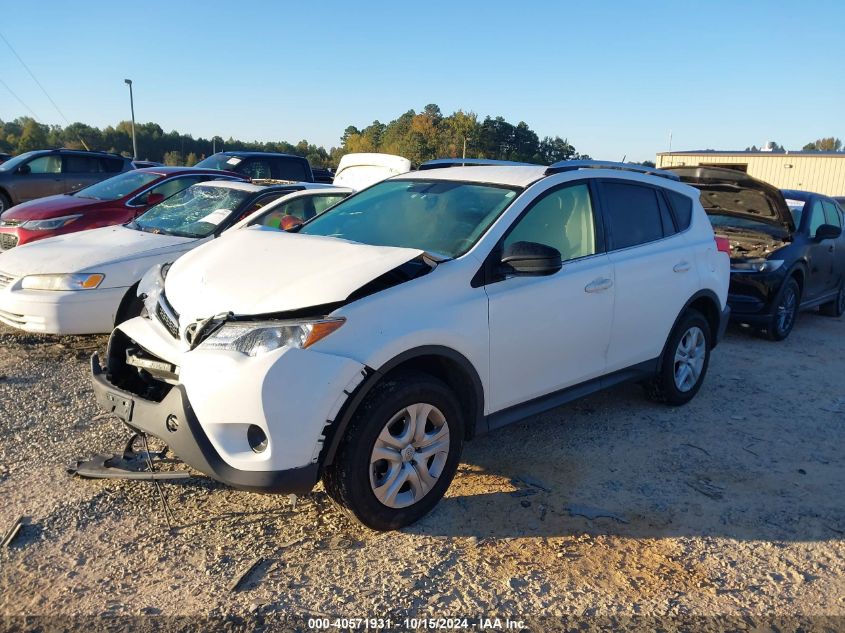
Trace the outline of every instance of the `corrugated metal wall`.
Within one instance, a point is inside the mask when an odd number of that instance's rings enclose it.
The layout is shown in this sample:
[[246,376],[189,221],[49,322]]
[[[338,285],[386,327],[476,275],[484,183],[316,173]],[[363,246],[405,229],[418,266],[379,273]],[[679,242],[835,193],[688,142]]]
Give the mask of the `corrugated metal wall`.
[[779,188],[812,191],[833,196],[845,196],[845,152],[840,156],[822,155],[818,156],[793,154],[773,154],[769,155],[708,153],[700,154],[661,153],[657,155],[656,167],[708,164],[745,164],[749,175],[772,184]]

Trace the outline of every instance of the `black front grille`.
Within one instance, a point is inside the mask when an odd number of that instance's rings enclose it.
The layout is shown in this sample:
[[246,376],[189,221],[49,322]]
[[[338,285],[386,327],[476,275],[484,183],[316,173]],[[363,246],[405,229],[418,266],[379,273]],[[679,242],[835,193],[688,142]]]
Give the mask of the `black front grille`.
[[168,313],[160,301],[156,307],[156,316],[172,336],[177,339],[179,338],[179,329],[178,324]]
[[16,235],[5,233],[0,233],[0,250],[7,250],[15,247],[18,243],[19,239]]

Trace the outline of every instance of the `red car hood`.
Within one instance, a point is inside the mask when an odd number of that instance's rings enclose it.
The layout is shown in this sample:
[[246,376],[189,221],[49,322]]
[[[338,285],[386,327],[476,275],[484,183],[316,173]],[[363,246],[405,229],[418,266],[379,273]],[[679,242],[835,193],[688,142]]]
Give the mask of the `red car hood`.
[[17,205],[5,212],[0,217],[4,220],[10,220],[23,221],[48,219],[81,212],[102,203],[102,201],[61,194],[34,200]]

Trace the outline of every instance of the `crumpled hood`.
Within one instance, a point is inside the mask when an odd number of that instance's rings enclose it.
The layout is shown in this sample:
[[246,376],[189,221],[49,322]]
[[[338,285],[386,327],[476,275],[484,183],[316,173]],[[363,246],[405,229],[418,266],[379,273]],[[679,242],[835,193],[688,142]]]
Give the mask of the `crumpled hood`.
[[63,194],[59,194],[26,202],[16,205],[2,214],[1,219],[6,221],[13,220],[21,222],[25,221],[49,219],[69,215],[83,211],[101,202],[100,201]]
[[293,234],[258,226],[233,231],[189,253],[174,263],[166,278],[165,290],[168,300],[179,314],[183,323],[229,312],[239,315],[256,315],[295,310],[342,301],[365,284],[422,254],[419,249],[374,246],[328,237]]
[[106,267],[150,256],[183,251],[186,245],[197,241],[190,238],[148,233],[119,226],[109,226],[35,241],[0,253],[0,271],[13,276],[37,274],[88,272],[103,272]]

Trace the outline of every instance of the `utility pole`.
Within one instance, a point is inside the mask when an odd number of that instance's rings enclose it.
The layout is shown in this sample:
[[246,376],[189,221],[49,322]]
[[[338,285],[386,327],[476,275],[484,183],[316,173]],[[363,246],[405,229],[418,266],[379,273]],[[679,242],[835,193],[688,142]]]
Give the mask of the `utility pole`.
[[135,128],[134,102],[133,93],[132,83],[133,83],[131,79],[124,79],[125,83],[129,86],[130,97],[131,117],[131,125],[133,148],[133,160],[137,160],[138,156]]

